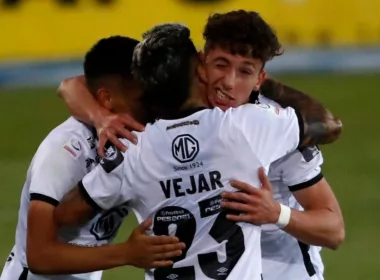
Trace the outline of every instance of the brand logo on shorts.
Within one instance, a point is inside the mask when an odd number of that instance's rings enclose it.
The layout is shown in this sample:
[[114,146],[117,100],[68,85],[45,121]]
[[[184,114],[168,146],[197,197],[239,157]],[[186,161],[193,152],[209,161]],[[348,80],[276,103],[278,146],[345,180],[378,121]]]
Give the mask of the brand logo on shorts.
[[172,153],[174,158],[181,163],[185,163],[188,162],[193,161],[199,152],[199,144],[197,140],[192,136],[188,134],[183,134],[178,136],[173,140],[172,147]]

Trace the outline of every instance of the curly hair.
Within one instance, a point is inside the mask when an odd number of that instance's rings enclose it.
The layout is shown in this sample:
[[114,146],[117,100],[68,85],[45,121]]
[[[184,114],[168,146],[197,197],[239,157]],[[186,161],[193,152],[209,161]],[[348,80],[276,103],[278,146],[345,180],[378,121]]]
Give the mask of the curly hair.
[[203,36],[206,41],[205,48],[206,52],[215,47],[220,47],[227,50],[232,54],[238,54],[244,56],[249,56],[260,59],[264,64],[276,56],[279,56],[284,52],[275,32],[268,23],[266,23],[258,13],[252,11],[238,10],[222,14],[217,13],[209,17],[203,33]]

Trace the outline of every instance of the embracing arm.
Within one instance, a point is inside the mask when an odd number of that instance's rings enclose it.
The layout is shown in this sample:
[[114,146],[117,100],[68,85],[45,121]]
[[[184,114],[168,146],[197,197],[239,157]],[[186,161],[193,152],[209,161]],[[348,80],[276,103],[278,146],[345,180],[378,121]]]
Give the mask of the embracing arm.
[[104,157],[104,147],[107,141],[109,141],[116,145],[118,149],[125,151],[126,147],[119,141],[117,136],[123,137],[135,143],[137,140],[136,135],[130,132],[134,130],[139,131],[144,131],[144,126],[135,121],[127,112],[118,114],[113,113],[101,106],[87,88],[85,77],[83,76],[84,75],[66,79],[62,81],[57,91],[59,96],[63,99],[71,114],[77,119],[96,128],[99,137],[98,148],[98,152],[100,156]]
[[75,77],[66,79],[62,81],[57,91],[59,96],[62,98],[69,110],[72,115],[79,120],[90,125],[96,124],[102,116],[110,114],[110,113],[100,105],[87,89],[85,77],[83,75]]
[[58,233],[58,227],[54,220],[54,206],[45,202],[39,201],[31,201],[28,217],[27,244],[26,254],[29,269],[34,273],[39,274],[70,274],[83,273],[107,269],[124,265],[132,264],[132,260],[129,256],[131,252],[128,243],[98,247],[81,247],[66,243],[59,242],[57,239]]
[[336,141],[340,136],[342,129],[342,121],[334,117],[331,112],[324,107],[318,100],[302,92],[274,80],[275,79],[267,78],[264,82],[260,89],[262,95],[276,102],[283,107],[292,107],[300,113],[304,122],[304,141],[303,146],[311,146],[319,144],[327,144]]
[[321,180],[312,186],[298,191],[292,192],[297,200],[304,209],[303,211],[292,209],[290,222],[283,230],[293,236],[297,239],[307,244],[326,247],[332,249],[337,249],[345,239],[345,231],[343,217],[337,200],[327,181],[323,177]]

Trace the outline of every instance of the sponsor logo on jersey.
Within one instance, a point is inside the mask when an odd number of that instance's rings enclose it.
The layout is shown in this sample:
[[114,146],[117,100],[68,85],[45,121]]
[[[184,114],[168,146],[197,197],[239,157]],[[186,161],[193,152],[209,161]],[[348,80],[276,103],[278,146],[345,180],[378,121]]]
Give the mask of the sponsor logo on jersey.
[[96,142],[94,137],[93,136],[89,136],[91,137],[87,138],[87,141],[90,146],[91,149],[94,149],[96,146]]
[[71,142],[71,146],[77,151],[80,151],[82,147],[81,146],[80,142],[79,141],[75,139],[71,139],[70,144]]
[[178,136],[173,140],[172,145],[172,154],[173,156],[178,162],[183,163],[193,161],[199,152],[199,144],[197,140],[192,136],[188,134],[183,134]]
[[86,168],[91,168],[91,169],[95,167],[96,165],[96,163],[94,159],[88,158],[86,160]]

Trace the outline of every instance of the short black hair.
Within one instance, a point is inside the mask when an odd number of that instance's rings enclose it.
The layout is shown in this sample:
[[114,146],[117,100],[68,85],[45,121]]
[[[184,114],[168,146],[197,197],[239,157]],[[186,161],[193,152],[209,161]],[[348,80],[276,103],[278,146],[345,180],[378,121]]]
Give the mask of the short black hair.
[[102,39],[95,44],[86,54],[83,66],[87,84],[91,92],[95,93],[97,90],[99,79],[112,76],[120,78],[123,80],[129,80],[133,79],[131,71],[131,67],[133,52],[139,41],[128,37],[118,36],[114,36]]
[[192,60],[197,54],[196,48],[190,37],[190,30],[185,25],[172,23],[168,24],[157,25],[145,33],[142,40],[135,49],[132,65],[132,71],[136,80],[142,84],[143,92],[142,103],[148,108],[157,108],[163,112],[172,113],[177,110],[188,98],[190,89],[191,67]]
[[264,64],[274,57],[282,54],[283,50],[281,45],[275,32],[268,23],[264,21],[262,17],[257,12],[241,10],[237,10],[222,14],[217,13],[209,17],[203,33],[203,36],[206,41],[205,46],[205,50],[206,52],[214,47],[221,47],[233,54],[238,54],[244,56],[250,56],[261,60]]

